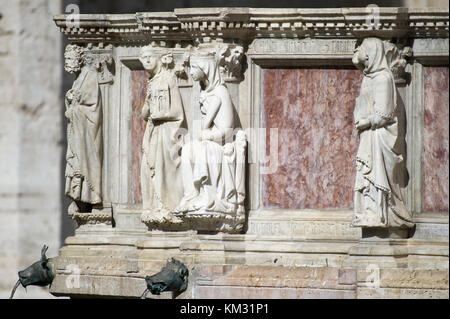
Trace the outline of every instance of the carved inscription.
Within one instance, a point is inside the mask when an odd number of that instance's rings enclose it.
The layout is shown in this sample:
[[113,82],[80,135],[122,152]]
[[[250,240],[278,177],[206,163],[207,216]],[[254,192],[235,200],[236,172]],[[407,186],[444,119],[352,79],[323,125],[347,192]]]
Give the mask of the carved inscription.
[[331,237],[336,238],[349,238],[358,237],[360,232],[358,229],[351,227],[349,223],[326,222],[286,222],[282,221],[276,222],[273,221],[269,222],[249,221],[249,226],[248,233],[251,234],[253,233],[261,235],[278,235],[287,234],[304,237],[317,237],[326,238]]
[[355,48],[356,40],[348,40],[344,39],[340,40],[301,39],[303,40],[287,39],[256,39],[251,45],[249,49],[249,54],[301,54],[310,55],[314,54],[337,55],[352,55]]
[[448,55],[449,51],[449,38],[443,39],[414,39],[413,50],[415,56],[428,55],[434,55],[439,54]]

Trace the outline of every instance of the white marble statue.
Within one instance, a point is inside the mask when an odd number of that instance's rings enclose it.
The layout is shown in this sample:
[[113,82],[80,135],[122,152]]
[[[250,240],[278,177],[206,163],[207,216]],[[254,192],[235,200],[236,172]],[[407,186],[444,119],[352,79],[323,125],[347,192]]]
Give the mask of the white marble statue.
[[67,45],[65,52],[65,71],[77,75],[72,87],[65,95],[65,116],[68,120],[67,131],[67,138],[68,144],[66,157],[67,163],[65,173],[66,182],[65,187],[65,194],[75,201],[69,206],[69,213],[89,211],[89,206],[102,203],[102,197],[101,185],[102,161],[102,104],[101,94],[97,77],[97,67],[93,55],[79,46],[75,45]]
[[182,171],[184,191],[184,195],[177,209],[178,214],[195,211],[206,213],[207,217],[209,212],[215,212],[233,215],[244,211],[245,187],[245,160],[246,140],[245,133],[236,127],[235,118],[235,111],[230,94],[221,76],[220,68],[214,53],[197,53],[190,58],[190,71],[192,79],[199,82],[201,87],[200,95],[201,127],[198,138],[192,140],[184,145],[182,149]]
[[412,218],[405,205],[401,189],[398,183],[399,175],[403,173],[397,169],[403,159],[399,152],[394,148],[398,137],[398,122],[395,112],[397,100],[396,88],[393,75],[387,63],[383,41],[377,38],[372,37],[364,39],[361,45],[356,50],[352,61],[364,74],[359,97],[357,98],[354,113],[354,119],[360,142],[356,159],[357,166],[354,199],[354,226],[390,228],[401,227],[407,228],[413,226]]
[[141,167],[141,184],[143,203],[143,213],[140,219],[148,225],[153,224],[181,222],[171,214],[183,196],[183,191],[180,167],[180,157],[181,145],[179,145],[181,129],[184,123],[184,117],[182,101],[173,67],[173,57],[171,51],[160,49],[156,49],[150,46],[146,46],[141,49],[139,60],[150,75],[147,90],[147,95],[142,110],[142,116],[147,122],[142,144],[143,152]]

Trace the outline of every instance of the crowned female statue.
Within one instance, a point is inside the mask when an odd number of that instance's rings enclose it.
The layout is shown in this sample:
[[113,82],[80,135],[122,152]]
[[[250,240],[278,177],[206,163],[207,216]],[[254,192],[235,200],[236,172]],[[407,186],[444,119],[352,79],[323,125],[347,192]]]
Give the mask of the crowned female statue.
[[164,49],[157,49],[150,46],[142,47],[139,59],[150,76],[148,82],[146,99],[141,112],[144,119],[147,122],[142,144],[143,152],[141,167],[141,184],[143,203],[143,213],[140,219],[148,225],[154,223],[158,224],[168,222],[180,222],[172,214],[183,195],[180,167],[180,152],[181,148],[179,144],[181,131],[184,121],[184,114],[181,96],[178,88],[176,76],[173,70],[173,57],[171,52]]

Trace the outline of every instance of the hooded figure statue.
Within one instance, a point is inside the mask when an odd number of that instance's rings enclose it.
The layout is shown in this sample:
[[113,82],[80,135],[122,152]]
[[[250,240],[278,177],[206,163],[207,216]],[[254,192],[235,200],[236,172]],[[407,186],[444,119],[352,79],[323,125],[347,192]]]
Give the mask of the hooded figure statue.
[[200,96],[201,128],[198,139],[193,140],[182,148],[182,164],[184,196],[177,209],[178,213],[193,211],[213,211],[227,214],[236,213],[238,209],[243,210],[243,203],[245,196],[245,176],[244,172],[246,139],[244,132],[239,130],[233,143],[233,135],[236,127],[234,118],[235,112],[230,94],[221,76],[219,66],[213,54],[199,54],[191,57],[191,75],[194,81],[199,81],[201,87]]
[[407,228],[413,226],[412,218],[405,205],[396,174],[401,174],[398,168],[403,159],[399,152],[394,149],[398,136],[398,121],[395,113],[397,98],[396,88],[393,75],[388,65],[385,54],[383,41],[377,38],[366,38],[356,50],[352,62],[363,71],[364,75],[359,96],[356,100],[356,104],[354,112],[354,120],[360,141],[356,159],[356,175],[354,199],[354,215],[353,226],[370,227],[393,228],[397,227]]

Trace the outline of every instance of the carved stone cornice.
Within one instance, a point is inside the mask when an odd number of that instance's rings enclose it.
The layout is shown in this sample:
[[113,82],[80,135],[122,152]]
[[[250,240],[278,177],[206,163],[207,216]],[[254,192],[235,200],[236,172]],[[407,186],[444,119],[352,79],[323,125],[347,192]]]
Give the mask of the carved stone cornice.
[[392,38],[407,37],[409,32],[408,8],[378,8],[343,8],[342,12],[345,22],[346,27],[350,32],[358,38],[362,38],[371,36],[375,36],[381,38]]
[[177,42],[184,41],[188,41],[191,39],[187,33],[182,29],[182,25],[173,12],[161,12],[157,13],[147,12],[138,12],[136,15],[136,19],[139,31],[143,33],[144,40],[150,40],[155,41],[157,40],[168,41],[168,40]]
[[219,8],[198,8],[176,9],[172,12],[124,14],[99,15],[81,14],[76,24],[69,15],[55,15],[55,23],[72,43],[148,43],[152,41],[177,41],[206,42],[215,41],[240,42],[257,38],[363,38],[369,36],[375,36],[386,39],[402,37],[425,38],[449,38],[449,13],[448,8],[374,8],[368,8],[304,9]]
[[254,31],[254,25],[251,21],[251,17],[250,8],[189,8],[185,9],[176,9],[173,11],[182,25],[182,29],[188,33],[194,41],[207,42],[211,40],[224,39],[244,40],[252,38]]
[[449,38],[449,9],[417,8],[414,9],[410,9],[410,12],[408,18],[409,36],[417,38]]
[[[112,18],[111,15],[101,15],[81,14],[77,16],[77,22],[73,21],[71,15],[55,15],[54,18],[55,23],[60,30],[67,38],[71,43],[108,43],[113,42],[113,37],[110,31]],[[124,20],[126,15],[121,15]],[[130,24],[135,22],[130,20]]]

